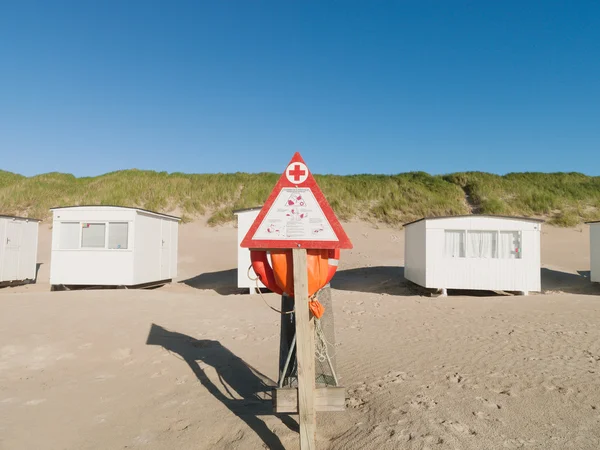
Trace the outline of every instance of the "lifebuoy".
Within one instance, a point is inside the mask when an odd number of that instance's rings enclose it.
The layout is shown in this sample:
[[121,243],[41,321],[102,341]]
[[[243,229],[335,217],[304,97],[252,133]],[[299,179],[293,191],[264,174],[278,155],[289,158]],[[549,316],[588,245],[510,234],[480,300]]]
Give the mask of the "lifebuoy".
[[273,272],[267,257],[267,251],[259,250],[251,250],[250,254],[252,267],[261,282],[269,289],[282,296],[283,292],[276,283]]
[[[273,267],[269,264],[266,250],[251,250],[251,260],[253,269],[260,280],[267,288],[276,293],[282,295],[284,292],[293,297],[293,277],[292,254],[291,250],[275,250],[271,251],[271,259]],[[340,249],[324,250],[319,250],[309,249],[307,252],[307,264],[309,283],[309,295],[312,295],[329,283],[335,274],[339,263]]]

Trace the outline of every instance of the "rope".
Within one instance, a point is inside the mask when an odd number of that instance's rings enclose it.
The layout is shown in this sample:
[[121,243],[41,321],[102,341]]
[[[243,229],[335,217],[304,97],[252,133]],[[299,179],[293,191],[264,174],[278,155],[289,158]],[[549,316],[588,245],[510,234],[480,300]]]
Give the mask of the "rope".
[[320,363],[328,362],[336,386],[338,386],[339,382],[330,357],[328,350],[328,343],[331,347],[332,345],[326,338],[323,330],[321,324],[321,320],[315,317],[315,333],[317,338],[315,342],[315,355]]
[[290,314],[294,313],[295,309],[291,311],[285,312],[283,312],[273,307],[269,304],[267,302],[263,295],[260,287],[258,283],[259,283],[259,277],[253,278],[250,274],[250,270],[252,267],[252,265],[250,265],[247,271],[247,275],[249,279],[256,282],[256,288],[261,298],[267,307],[280,314]]
[[320,319],[315,318],[315,332],[317,339],[315,343],[315,354],[317,358],[320,362],[326,362],[329,356],[328,349],[328,345],[333,345],[329,342],[328,342],[323,331]]

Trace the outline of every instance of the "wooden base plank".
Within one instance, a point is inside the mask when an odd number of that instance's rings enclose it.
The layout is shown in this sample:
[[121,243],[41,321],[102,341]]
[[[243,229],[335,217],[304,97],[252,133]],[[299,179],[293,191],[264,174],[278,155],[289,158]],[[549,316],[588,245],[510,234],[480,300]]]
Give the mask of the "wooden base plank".
[[[346,404],[346,392],[344,387],[330,387],[326,388],[319,388],[315,389],[315,401],[314,405],[316,411],[344,411]],[[298,390],[295,388],[277,388],[273,390],[273,407],[275,413],[288,414],[298,414]]]

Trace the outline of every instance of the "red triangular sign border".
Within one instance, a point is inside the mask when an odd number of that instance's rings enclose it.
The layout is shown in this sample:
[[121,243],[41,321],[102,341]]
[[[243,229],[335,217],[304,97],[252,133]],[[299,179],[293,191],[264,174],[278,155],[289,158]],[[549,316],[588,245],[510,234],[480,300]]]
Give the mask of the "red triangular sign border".
[[[349,249],[353,248],[352,244],[350,240],[326,199],[309,169],[307,168],[308,175],[305,180],[298,184],[292,183],[287,177],[284,171],[240,245],[242,248],[271,249],[301,248],[308,249]],[[315,197],[322,211],[329,223],[338,240],[336,241],[317,241],[308,239],[274,240],[253,239],[253,237],[265,218],[282,189],[290,187],[309,188]],[[286,172],[290,164],[299,163],[306,165],[300,153],[296,152],[286,168]]]

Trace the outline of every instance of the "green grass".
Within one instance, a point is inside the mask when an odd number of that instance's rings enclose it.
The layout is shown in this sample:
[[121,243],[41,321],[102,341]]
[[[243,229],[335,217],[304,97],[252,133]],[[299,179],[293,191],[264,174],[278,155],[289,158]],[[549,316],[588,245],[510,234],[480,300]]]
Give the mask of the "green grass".
[[[477,213],[544,217],[559,226],[573,226],[585,220],[600,219],[600,177],[592,177],[576,173],[515,173],[502,176],[478,172],[471,172],[434,176],[421,172],[393,175],[355,175],[349,176],[319,175],[315,176],[324,193],[337,215],[344,220],[364,220],[395,225],[425,216],[432,216]],[[70,174],[50,173],[28,178],[0,170],[0,213],[25,215],[44,219],[49,218],[49,207],[83,204],[97,204],[131,206],[166,212],[178,212],[188,221],[199,215],[207,215],[210,225],[216,225],[233,220],[232,210],[261,205],[266,199],[280,175],[271,173],[190,174],[132,170],[125,170],[94,177],[77,178]]]
[[484,214],[501,214],[546,217],[551,223],[561,226],[572,226],[586,220],[600,219],[600,177],[592,177],[577,173],[513,173],[502,176],[477,172],[449,174],[444,179],[461,187],[468,194],[475,211]]

